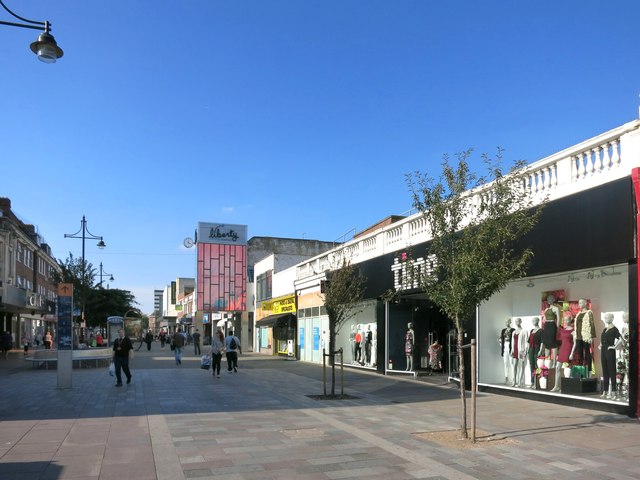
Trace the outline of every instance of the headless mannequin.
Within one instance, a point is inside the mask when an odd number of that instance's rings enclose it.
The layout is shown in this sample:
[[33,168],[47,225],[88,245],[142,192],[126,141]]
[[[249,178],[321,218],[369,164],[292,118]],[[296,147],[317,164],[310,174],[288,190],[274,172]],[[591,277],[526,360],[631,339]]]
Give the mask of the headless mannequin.
[[563,318],[563,328],[560,333],[560,337],[562,342],[559,348],[557,360],[558,360],[555,365],[555,379],[554,388],[550,391],[555,392],[560,391],[560,385],[563,368],[563,363],[571,361],[573,359],[576,346],[574,339],[575,335],[574,324],[573,320],[569,314]]
[[576,315],[575,324],[575,334],[576,352],[579,356],[581,365],[585,366],[587,378],[589,377],[592,369],[592,358],[591,349],[593,340],[596,336],[593,312],[588,308],[586,299],[579,299],[580,312]]
[[415,340],[415,335],[412,323],[408,323],[407,327],[408,329],[405,336],[405,350],[406,360],[407,366],[405,371],[413,371],[413,359]]
[[524,386],[524,368],[526,364],[528,342],[527,333],[526,331],[522,329],[522,322],[521,318],[515,318],[514,322],[515,326],[512,333],[511,346],[512,350],[513,374],[513,387]]
[[509,317],[505,322],[505,328],[502,329],[500,334],[498,337],[498,341],[501,346],[501,355],[503,360],[504,370],[505,384],[509,384],[509,376],[511,368],[511,354],[512,350],[511,346],[512,338],[512,334],[514,330],[511,326],[511,320]]
[[531,388],[536,388],[536,382],[537,358],[540,352],[542,341],[542,337],[541,339],[542,332],[540,328],[540,320],[537,316],[532,319],[533,326],[528,336],[528,359],[532,383]]
[[601,351],[601,359],[603,375],[603,391],[602,396],[611,399],[617,399],[616,376],[616,346],[619,342],[621,336],[619,330],[613,324],[613,314],[607,313],[604,317],[605,327],[601,335],[601,341],[598,347]]

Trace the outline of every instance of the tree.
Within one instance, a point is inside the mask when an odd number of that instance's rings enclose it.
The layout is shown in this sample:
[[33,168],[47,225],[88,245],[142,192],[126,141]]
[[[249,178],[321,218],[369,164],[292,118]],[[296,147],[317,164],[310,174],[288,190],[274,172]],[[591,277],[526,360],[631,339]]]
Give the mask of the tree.
[[61,274],[55,274],[54,280],[59,283],[72,283],[74,288],[74,308],[80,311],[84,299],[84,308],[86,324],[90,327],[96,327],[104,325],[108,316],[119,315],[128,310],[134,310],[138,312],[135,296],[129,291],[116,289],[104,289],[102,285],[94,283],[96,279],[96,272],[92,264],[86,261],[83,269],[82,259],[75,258],[70,252],[68,257],[65,261],[58,260],[61,270]]
[[457,166],[452,166],[448,156],[444,157],[441,177],[437,182],[427,175],[416,172],[407,175],[407,182],[413,197],[413,205],[422,212],[430,229],[432,239],[426,250],[431,269],[420,272],[419,284],[431,300],[454,322],[457,333],[458,358],[460,366],[461,432],[464,439],[468,438],[467,428],[463,342],[466,323],[474,318],[477,307],[507,285],[509,281],[522,277],[533,254],[530,248],[521,246],[523,238],[538,222],[545,199],[536,206],[527,188],[529,177],[524,161],[515,162],[506,175],[502,169],[502,150],[498,149],[495,160],[484,154],[482,158],[488,172],[488,177],[479,177],[470,171],[468,160],[472,149],[457,155]]
[[346,321],[361,311],[366,279],[357,267],[352,264],[344,257],[339,267],[327,273],[327,280],[324,281],[322,295],[329,319],[329,356],[332,369],[331,378],[331,397],[335,396],[335,342],[336,336]]

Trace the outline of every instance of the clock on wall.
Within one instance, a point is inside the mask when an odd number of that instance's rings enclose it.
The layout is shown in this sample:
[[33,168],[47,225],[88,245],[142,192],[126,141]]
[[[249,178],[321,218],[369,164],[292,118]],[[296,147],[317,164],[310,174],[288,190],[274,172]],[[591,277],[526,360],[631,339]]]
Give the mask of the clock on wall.
[[186,248],[190,248],[193,247],[194,243],[194,240],[189,237],[188,237],[183,240],[183,244]]

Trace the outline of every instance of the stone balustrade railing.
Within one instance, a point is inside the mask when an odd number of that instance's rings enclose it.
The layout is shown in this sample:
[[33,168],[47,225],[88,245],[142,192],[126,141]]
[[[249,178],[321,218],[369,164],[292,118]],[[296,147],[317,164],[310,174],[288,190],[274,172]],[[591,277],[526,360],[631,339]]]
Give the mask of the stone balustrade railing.
[[[640,166],[640,120],[635,120],[559,152],[527,166],[528,180],[523,187],[528,190],[535,203],[547,199],[551,201],[630,175],[632,168]],[[418,212],[397,222],[363,236],[350,240],[330,251],[298,265],[296,275],[298,281],[321,273],[336,268],[345,257],[352,263],[357,263],[430,240],[429,227],[422,214]],[[477,205],[485,201],[490,201],[491,191],[491,183],[470,192],[470,201]]]

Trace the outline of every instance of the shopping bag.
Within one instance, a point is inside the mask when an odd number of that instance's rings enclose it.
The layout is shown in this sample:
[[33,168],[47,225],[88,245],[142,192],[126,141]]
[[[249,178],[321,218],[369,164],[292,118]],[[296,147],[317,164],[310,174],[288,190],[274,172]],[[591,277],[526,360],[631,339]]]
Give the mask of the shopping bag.
[[108,371],[109,375],[113,377],[114,375],[115,377],[115,366],[113,362],[111,362],[109,366]]
[[207,370],[210,368],[211,364],[211,359],[208,355],[204,355],[201,357],[201,361],[200,368],[203,369]]

